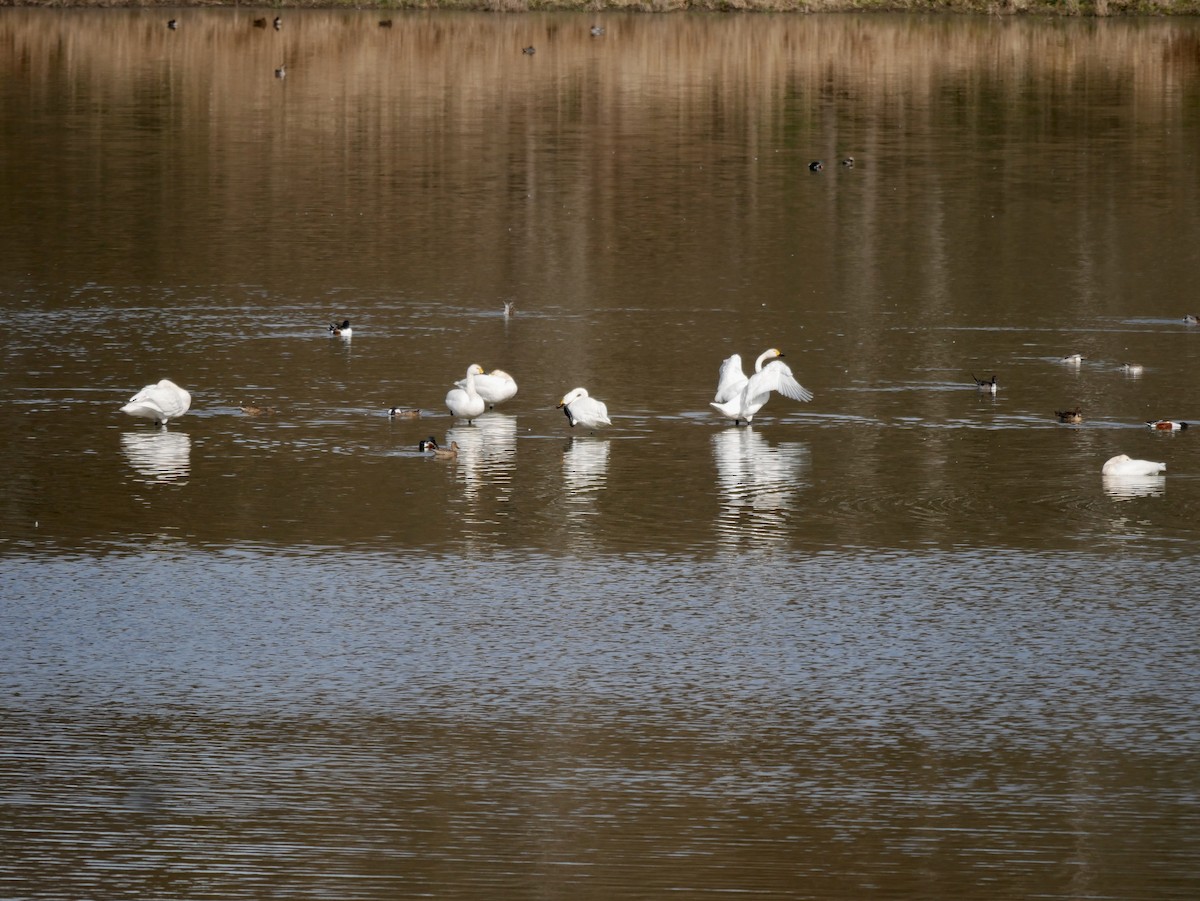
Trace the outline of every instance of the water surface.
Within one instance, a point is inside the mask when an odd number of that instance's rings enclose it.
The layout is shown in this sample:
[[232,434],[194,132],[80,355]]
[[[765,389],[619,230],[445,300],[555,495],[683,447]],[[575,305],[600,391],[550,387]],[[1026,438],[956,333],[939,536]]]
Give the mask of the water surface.
[[[0,893],[8,897],[598,897],[628,896],[1193,898],[1200,887],[1196,696],[1198,435],[1148,431],[1145,419],[1193,417],[1200,328],[1187,326],[1200,252],[1200,30],[1187,21],[1030,22],[987,18],[410,14],[286,11],[282,30],[253,28],[254,10],[182,11],[173,33],[155,11],[1,10],[0,299],[9,327],[1,341],[0,674]],[[746,429],[709,409],[721,359],[775,346],[816,398],[806,405],[775,397]],[[471,423],[450,418],[442,398],[472,361],[514,373],[519,395]],[[164,376],[194,392],[192,412],[163,430],[117,412],[137,388]],[[609,403],[612,429],[573,435],[555,402],[577,384]],[[1099,467],[1117,453],[1167,462],[1165,477],[1105,481]],[[462,447],[456,462],[417,453],[428,434]],[[329,338],[327,323],[352,319],[353,339]],[[1001,390],[981,395],[971,377],[995,375]],[[1084,423],[1064,426],[1053,411],[1079,407]],[[421,408],[421,419],[389,419],[392,405]]]

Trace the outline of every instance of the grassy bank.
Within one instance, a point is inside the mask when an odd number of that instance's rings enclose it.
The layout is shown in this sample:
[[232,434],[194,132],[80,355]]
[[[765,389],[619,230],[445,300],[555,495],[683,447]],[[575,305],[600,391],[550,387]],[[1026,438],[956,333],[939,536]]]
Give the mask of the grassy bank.
[[266,0],[260,3],[241,3],[230,0],[0,0],[0,6],[69,8],[143,7],[147,8],[218,7],[267,8],[340,8],[394,10],[467,10],[503,12],[554,11],[581,11],[674,12],[690,10],[716,12],[783,12],[806,13],[887,11],[981,13],[997,15],[1034,15],[1080,17],[1200,15],[1200,0],[374,0]]

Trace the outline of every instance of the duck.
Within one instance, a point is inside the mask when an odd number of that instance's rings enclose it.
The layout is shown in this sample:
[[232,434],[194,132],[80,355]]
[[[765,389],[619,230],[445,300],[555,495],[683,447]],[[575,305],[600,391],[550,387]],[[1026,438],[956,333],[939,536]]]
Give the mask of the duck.
[[393,27],[393,21],[390,19],[383,19],[378,22],[379,27],[385,28],[389,28]]
[[537,52],[534,46],[530,45],[522,48],[522,53],[528,55],[533,55]]
[[255,18],[253,21],[253,27],[260,28],[265,28],[267,23],[265,18]]
[[156,383],[146,386],[133,396],[128,403],[121,407],[121,411],[135,417],[153,419],[158,425],[165,426],[169,420],[181,417],[190,409],[192,399],[190,393],[169,379],[163,379]]
[[423,439],[418,442],[418,450],[421,452],[431,452],[437,449],[439,446],[434,436],[431,436],[426,439]]
[[1137,363],[1124,363],[1121,368],[1127,375],[1141,375],[1144,371],[1144,365]]
[[[488,373],[475,376],[475,390],[493,410],[495,405],[511,399],[517,393],[518,387],[512,376],[500,369],[495,369]],[[459,388],[466,389],[466,379],[455,382]]]
[[993,374],[989,380],[978,379],[972,372],[972,377],[977,387],[981,392],[985,392],[995,394],[998,389],[997,377]]
[[516,306],[516,301],[505,301],[503,307],[503,314],[506,320],[515,314]]
[[238,408],[244,415],[251,416],[267,416],[275,414],[275,409],[271,407],[265,407],[254,405],[243,405]]
[[1200,319],[1194,314],[1186,314],[1183,321],[1189,325],[1195,325],[1200,324]]
[[282,27],[282,21],[280,16],[275,16],[273,22],[273,27],[275,31],[280,31]]
[[396,419],[411,419],[420,418],[421,414],[420,409],[414,408],[409,408],[393,407],[388,410],[388,417]]
[[817,172],[822,171],[824,167],[822,161],[818,160],[813,160],[808,165],[808,169],[813,172]]
[[1083,420],[1081,409],[1077,407],[1074,411],[1055,411],[1055,414],[1061,422],[1074,424],[1081,423]]
[[577,387],[563,396],[557,407],[562,409],[571,427],[582,425],[589,428],[594,428],[611,425],[607,410],[606,404],[599,400],[591,397],[586,389],[582,387]]
[[[735,353],[723,360],[719,370],[717,391],[714,397],[714,403],[726,403],[736,397],[744,387],[748,379],[743,370],[741,356]],[[769,348],[756,358],[754,369],[755,373],[762,372],[765,360],[782,358],[784,354],[776,348]]]
[[177,26],[178,24],[176,19],[170,19],[167,23],[168,29],[173,30],[177,30]]
[[286,68],[283,64],[274,70],[274,76],[278,79],[282,79],[286,77]]
[[1157,474],[1166,470],[1166,463],[1134,459],[1125,454],[1122,454],[1109,459],[1102,467],[1102,474],[1112,476],[1141,476]]
[[481,397],[476,388],[476,377],[484,374],[483,367],[478,364],[472,364],[468,367],[466,376],[462,383],[451,389],[446,396],[445,403],[455,417],[467,418],[468,424],[476,417],[483,413],[486,408],[486,401]]
[[346,319],[339,325],[335,323],[328,326],[329,335],[348,338],[352,337],[352,330],[350,321]]
[[848,168],[853,168],[855,164],[855,158],[851,156],[845,158],[841,160],[841,166]]
[[1147,421],[1146,424],[1150,429],[1158,431],[1169,431],[1186,430],[1190,425],[1186,422],[1167,420],[1158,420],[1154,421]]
[[456,441],[452,441],[449,447],[436,446],[431,449],[433,454],[436,458],[447,459],[456,459],[459,453],[459,446]]
[[605,33],[605,27],[598,25],[592,25],[590,28],[590,36],[595,37],[603,36]]
[[[777,358],[757,371],[758,364],[768,355],[783,356],[777,349],[770,349],[756,361],[756,372],[741,385],[730,399],[724,402],[714,401],[709,404],[724,416],[733,420],[735,426],[744,421],[746,425],[750,424],[754,416],[768,401],[772,392],[777,392],[796,401],[807,402],[813,400],[813,394],[796,380],[792,370]],[[726,364],[722,364],[722,373],[726,371]],[[718,395],[722,388],[719,384]]]
[[1081,365],[1084,358],[1081,354],[1077,353],[1062,357],[1059,362],[1063,364],[1077,366]]

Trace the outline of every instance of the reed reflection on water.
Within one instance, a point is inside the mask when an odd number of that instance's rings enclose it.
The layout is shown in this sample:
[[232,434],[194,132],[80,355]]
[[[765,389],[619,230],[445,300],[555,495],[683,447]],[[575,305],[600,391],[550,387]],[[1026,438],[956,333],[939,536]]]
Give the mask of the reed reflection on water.
[[[395,15],[389,30],[370,12],[289,10],[283,30],[253,28],[254,10],[164,12],[1,10],[0,298],[7,320],[0,383],[0,457],[7,471],[0,520],[0,885],[14,897],[694,896],[733,891],[779,897],[1194,897],[1200,886],[1196,760],[1196,435],[1152,433],[1146,419],[1190,417],[1200,329],[1186,323],[1200,244],[1200,33],[1194,21],[1055,22],[891,16]],[[721,359],[780,346],[814,402],[774,397],[748,428],[730,426],[709,408]],[[444,394],[472,362],[514,373],[518,396],[468,423],[445,414]],[[136,388],[166,375],[193,391],[193,409],[163,432],[116,412]],[[580,383],[608,402],[613,427],[593,435],[569,429],[555,402]],[[1117,452],[1167,462],[1165,477],[1112,481],[1099,467]],[[417,450],[430,434],[460,452],[447,460]],[[996,394],[978,392],[970,373],[1000,380]],[[1083,422],[1059,423],[1053,411],[1079,408]],[[327,334],[349,317],[353,339]]]

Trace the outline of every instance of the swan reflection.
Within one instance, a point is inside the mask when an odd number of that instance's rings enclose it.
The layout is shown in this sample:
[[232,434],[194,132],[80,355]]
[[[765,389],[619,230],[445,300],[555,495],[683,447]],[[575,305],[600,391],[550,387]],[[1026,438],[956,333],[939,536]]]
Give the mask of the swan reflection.
[[128,432],[121,435],[122,449],[130,464],[137,473],[150,480],[161,482],[170,482],[185,479],[190,475],[190,438],[186,433],[159,431],[155,432]]
[[446,432],[446,447],[455,441],[459,446],[457,461],[458,472],[465,485],[464,495],[469,499],[476,498],[485,480],[502,487],[498,494],[506,495],[511,488],[512,475],[515,465],[517,422],[514,416],[496,413],[486,413],[475,418],[472,424],[456,425]]
[[1102,475],[1103,489],[1106,495],[1115,500],[1126,500],[1140,497],[1161,496],[1165,494],[1166,479],[1163,475]]
[[725,539],[753,540],[756,544],[781,543],[788,537],[783,514],[792,508],[798,493],[807,486],[805,472],[809,464],[808,446],[798,442],[786,442],[773,446],[760,434],[748,428],[728,429],[714,435],[712,441],[721,501],[717,522],[718,533]]
[[572,440],[563,456],[563,469],[564,485],[570,494],[576,495],[582,493],[593,492],[604,488],[606,483],[610,446],[609,440]]

